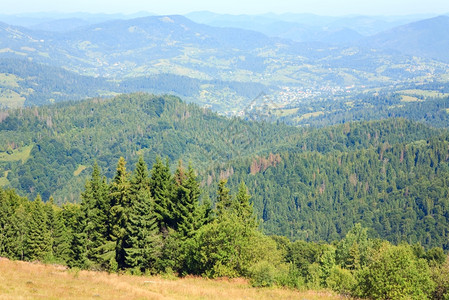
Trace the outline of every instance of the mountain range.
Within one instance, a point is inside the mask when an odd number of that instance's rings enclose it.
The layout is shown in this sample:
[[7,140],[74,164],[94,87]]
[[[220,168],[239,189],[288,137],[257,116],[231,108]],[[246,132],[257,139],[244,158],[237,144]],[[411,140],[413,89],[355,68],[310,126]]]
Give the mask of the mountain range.
[[[142,83],[142,78],[162,74],[170,74],[192,78],[199,82],[197,91],[186,100],[208,105],[223,113],[239,114],[258,93],[253,93],[249,96],[233,91],[231,82],[262,84],[259,91],[268,94],[282,87],[294,87],[326,97],[334,97],[336,93],[346,93],[348,85],[353,90],[441,80],[445,80],[448,67],[446,49],[448,39],[445,34],[449,17],[443,16],[411,23],[390,29],[369,37],[364,37],[353,28],[323,25],[344,20],[309,21],[312,27],[320,23],[327,28],[305,34],[313,37],[300,42],[288,39],[284,36],[271,37],[261,32],[239,28],[217,27],[196,23],[182,16],[148,16],[134,19],[110,19],[96,24],[84,23],[80,28],[76,19],[52,20],[48,22],[61,22],[59,30],[41,31],[46,26],[28,28],[0,23],[0,58],[31,61],[43,69],[48,65],[86,76],[98,78],[98,89],[93,87],[73,98],[119,93],[124,91],[115,87],[123,81],[135,79]],[[26,100],[27,105],[49,103],[67,98],[42,96],[38,99],[31,97],[36,85],[30,84],[25,72],[14,70],[14,63],[9,68],[0,70],[0,74],[11,74],[19,77],[11,83],[12,77],[3,81],[20,87],[21,91],[14,91],[6,83],[2,87],[1,103],[5,106],[21,106]],[[40,80],[40,90],[50,90],[57,95],[60,91]],[[298,27],[298,23],[291,22],[293,16],[285,16],[286,24]],[[265,24],[274,17],[253,17]],[[407,22],[407,18],[398,19],[389,25]],[[139,90],[151,90],[144,85]],[[172,92],[173,90],[158,90],[158,92]],[[23,67],[27,63],[18,63]]]

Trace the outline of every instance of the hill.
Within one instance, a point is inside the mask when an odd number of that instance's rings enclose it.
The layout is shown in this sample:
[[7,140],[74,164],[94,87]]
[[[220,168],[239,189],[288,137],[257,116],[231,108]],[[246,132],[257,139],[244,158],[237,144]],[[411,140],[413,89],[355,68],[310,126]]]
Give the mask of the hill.
[[0,62],[0,106],[11,107],[18,107],[48,104],[56,102],[71,100],[78,100],[90,97],[99,96],[107,93],[112,90],[117,90],[112,83],[102,78],[95,78],[87,76],[83,76],[73,72],[68,71],[62,68],[39,64],[26,60],[2,58]]
[[59,202],[64,202],[64,198],[73,200],[79,197],[79,190],[82,186],[86,173],[74,176],[74,172],[81,166],[90,167],[94,159],[105,168],[107,176],[114,174],[111,162],[122,156],[134,163],[139,153],[143,154],[149,163],[153,163],[158,155],[169,157],[173,161],[180,159],[193,162],[203,168],[213,161],[219,162],[272,149],[280,149],[286,145],[286,138],[296,139],[294,134],[303,130],[280,125],[248,123],[238,119],[227,119],[205,109],[183,103],[180,99],[172,96],[156,96],[144,94],[121,95],[111,99],[99,99],[17,110],[10,110],[3,113],[0,128],[1,139],[5,142],[3,151],[18,151],[24,146],[32,146],[30,157],[23,164],[21,160],[7,159],[12,155],[7,155],[2,164],[3,171],[16,170],[8,173],[8,179],[12,186],[21,190],[33,197],[39,192],[45,200],[52,194],[62,192]]
[[446,50],[449,45],[449,39],[446,34],[449,27],[449,16],[439,16],[437,17],[415,22],[394,28],[390,30],[380,33],[369,38],[363,42],[374,48],[387,49],[393,49],[409,55],[431,58],[446,62],[449,62],[449,56]]
[[[118,81],[114,81],[99,77],[86,76],[64,69],[21,59],[3,58],[0,62],[0,98],[0,107],[11,108],[49,104],[71,100],[79,100],[97,96],[111,96],[121,93],[128,93],[141,91],[164,94],[173,94],[181,97],[189,102],[194,102],[221,112],[230,112],[235,109],[235,101],[245,102],[256,97],[262,91],[270,92],[276,88],[257,83],[245,83],[234,81],[208,80],[202,80],[174,74],[158,74],[128,78]],[[226,97],[231,98],[223,101]]]
[[[240,180],[244,180],[252,194],[257,217],[265,221],[262,226],[269,234],[284,234],[294,239],[301,238],[313,241],[336,239],[345,235],[355,222],[360,222],[372,230],[370,234],[397,242],[403,240],[420,242],[424,245],[447,247],[445,233],[446,221],[431,222],[444,217],[447,202],[441,201],[448,189],[445,182],[435,179],[447,177],[447,132],[402,119],[352,123],[324,128],[297,128],[284,125],[225,118],[191,104],[187,104],[172,96],[156,96],[145,94],[130,94],[108,99],[97,99],[3,112],[0,125],[0,138],[6,142],[0,153],[0,163],[3,185],[16,188],[21,194],[33,198],[39,193],[45,201],[52,195],[57,203],[79,202],[80,193],[95,160],[102,168],[107,178],[113,178],[115,161],[122,156],[133,165],[141,154],[151,166],[158,156],[168,157],[174,166],[179,159],[195,164],[205,191],[213,196],[220,178],[228,178],[232,189],[236,189]],[[397,222],[398,217],[408,221],[407,226]],[[432,240],[427,238],[427,232],[433,232]]]

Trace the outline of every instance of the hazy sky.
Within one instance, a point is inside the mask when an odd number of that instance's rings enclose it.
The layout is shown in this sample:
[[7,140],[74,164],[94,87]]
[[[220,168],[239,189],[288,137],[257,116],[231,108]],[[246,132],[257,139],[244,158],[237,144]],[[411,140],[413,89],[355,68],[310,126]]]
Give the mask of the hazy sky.
[[299,13],[313,13],[323,15],[341,15],[354,14],[377,15],[432,14],[449,13],[449,0],[443,0],[325,0],[227,0],[223,1],[207,0],[160,0],[156,1],[134,0],[0,0],[1,6],[1,13],[9,14],[35,12],[86,12],[123,13],[127,14],[144,11],[160,14],[181,14],[195,11],[206,10],[220,13],[239,14],[256,14],[269,12],[280,13],[288,12]]

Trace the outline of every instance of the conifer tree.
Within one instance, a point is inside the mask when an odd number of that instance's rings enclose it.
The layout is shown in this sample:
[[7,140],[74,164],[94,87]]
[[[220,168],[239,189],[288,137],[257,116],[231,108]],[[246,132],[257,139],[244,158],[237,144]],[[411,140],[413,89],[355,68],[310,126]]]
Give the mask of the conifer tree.
[[159,156],[151,171],[150,186],[151,194],[154,200],[154,211],[158,221],[158,225],[161,231],[162,232],[166,233],[168,227],[173,228],[175,224],[173,212],[174,206],[172,201],[174,185],[172,176],[170,170],[168,160],[164,163]]
[[90,265],[104,265],[104,261],[101,259],[102,251],[102,247],[106,242],[109,236],[109,231],[108,224],[110,205],[108,194],[108,187],[105,178],[101,176],[101,172],[97,163],[95,161],[90,181],[86,181],[85,189],[81,196],[82,196],[82,200],[81,207],[86,220],[86,225],[85,229],[87,253],[86,252],[87,263]]
[[25,257],[29,260],[39,260],[43,259],[48,256],[51,252],[51,239],[49,231],[47,227],[47,217],[41,197],[38,195],[31,205],[30,208],[30,217],[28,225],[28,233],[25,240]]
[[253,212],[253,206],[249,201],[251,197],[248,193],[247,187],[243,181],[239,184],[239,188],[235,200],[232,201],[231,210],[240,219],[245,223],[247,228],[254,229],[258,226],[256,218]]
[[61,209],[58,209],[55,214],[52,235],[52,242],[53,240],[52,251],[54,256],[59,262],[66,263],[69,259],[70,251],[69,246],[70,248],[70,237],[69,232],[67,228],[64,223],[63,215]]
[[216,204],[217,214],[220,215],[222,214],[230,208],[232,204],[232,197],[230,194],[230,189],[226,186],[227,182],[227,180],[225,179],[221,179],[218,186],[217,196],[217,200]]
[[86,223],[86,219],[80,205],[72,204],[67,204],[63,206],[62,217],[64,221],[64,224],[68,231],[69,239],[69,253],[67,263],[69,267],[75,267],[84,268],[86,265],[86,254],[87,250],[86,243],[86,236],[85,231]]
[[154,204],[151,196],[149,184],[150,182],[147,166],[141,156],[136,165],[135,170],[131,179],[130,192],[131,208],[126,229],[127,230],[125,254],[125,261],[126,265],[132,268],[136,268],[142,271],[150,269],[160,254],[162,241],[153,208]]
[[24,250],[25,246],[24,244],[27,233],[30,215],[29,210],[30,203],[27,199],[19,197],[16,193],[10,190],[4,190],[0,188],[0,256],[5,256],[10,258],[23,260],[25,255]]
[[126,242],[127,239],[126,234],[127,234],[126,229],[130,211],[131,204],[130,193],[130,187],[129,174],[126,169],[126,162],[124,158],[120,157],[117,167],[115,176],[110,187],[111,211],[110,222],[111,228],[110,235],[111,241],[115,242],[115,258],[119,269],[125,267],[125,253],[124,249],[127,247]]
[[212,204],[211,200],[207,194],[203,194],[205,195],[202,198],[202,202],[200,205],[198,212],[199,216],[197,220],[197,228],[198,228],[211,222],[214,220],[215,215],[213,211]]
[[[180,163],[174,177],[180,181],[176,180],[176,185],[175,212],[176,227],[175,227],[182,237],[189,237],[193,235],[198,228],[198,226],[203,222],[198,219],[201,217],[199,208],[199,203],[200,189],[199,184],[197,181],[195,172],[190,163],[187,172],[182,168],[182,164]],[[176,176],[179,174],[185,174],[181,176]]]

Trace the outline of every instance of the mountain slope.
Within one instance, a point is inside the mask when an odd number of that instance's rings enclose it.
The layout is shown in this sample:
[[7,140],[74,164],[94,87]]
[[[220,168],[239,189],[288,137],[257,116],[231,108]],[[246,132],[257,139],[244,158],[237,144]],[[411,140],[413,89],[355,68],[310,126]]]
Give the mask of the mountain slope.
[[449,38],[447,34],[449,27],[449,16],[441,16],[424,20],[397,27],[385,32],[380,33],[365,40],[369,46],[375,48],[388,49],[392,49],[411,55],[437,59],[445,62],[449,62],[449,54],[447,50],[449,46]]
[[[119,156],[123,156],[133,164],[139,154],[144,154],[150,165],[157,155],[167,156],[174,162],[179,159],[193,162],[201,171],[217,163],[225,163],[236,159],[284,151],[295,152],[306,150],[324,152],[328,151],[370,147],[374,143],[381,141],[390,143],[412,141],[436,134],[438,131],[419,125],[412,124],[395,129],[392,122],[379,123],[365,136],[357,133],[356,137],[345,135],[343,126],[324,129],[302,129],[283,125],[243,121],[239,119],[227,119],[193,105],[188,105],[171,96],[155,96],[144,94],[121,95],[112,99],[102,99],[60,104],[35,108],[8,111],[1,114],[0,137],[4,141],[0,163],[7,176],[2,180],[33,198],[39,192],[45,200],[52,194],[67,197],[74,190],[80,190],[84,175],[83,170],[91,166],[95,158],[102,167],[113,166]],[[378,135],[380,140],[369,140],[368,136]],[[109,176],[115,171],[107,169],[105,173]],[[377,125],[388,130],[378,131]],[[358,144],[351,143],[355,139],[359,139]]]
[[[112,99],[97,99],[0,112],[0,139],[4,142],[0,149],[0,184],[14,188],[21,194],[33,199],[39,193],[45,201],[52,195],[57,203],[76,202],[95,161],[99,164],[107,177],[112,179],[116,162],[121,155],[132,167],[141,154],[151,167],[157,156],[168,157],[174,166],[179,158],[195,166],[206,192],[215,195],[218,179],[227,178],[233,191],[243,179],[248,186],[258,218],[265,220],[262,226],[269,234],[283,234],[293,239],[330,240],[342,237],[357,221],[372,229],[372,234],[397,242],[404,240],[448,247],[446,234],[449,230],[449,222],[444,218],[449,210],[447,201],[449,169],[449,135],[446,130],[436,130],[422,124],[400,119],[353,123],[319,129],[290,127],[285,125],[243,121],[236,118],[228,119],[192,104],[187,104],[172,96],[157,96],[139,93],[119,96]],[[427,239],[427,232],[432,232],[432,240]]]
[[96,78],[85,76],[60,68],[35,63],[31,61],[15,59],[0,58],[0,106],[12,107],[16,107],[49,104],[55,102],[71,100],[77,100],[89,97],[98,96],[103,93],[113,90],[117,90],[113,84],[101,78]]

